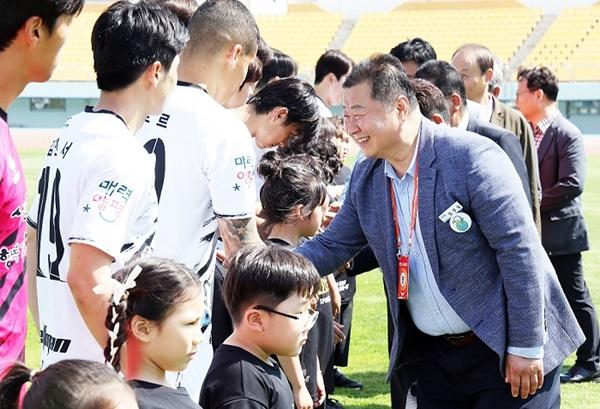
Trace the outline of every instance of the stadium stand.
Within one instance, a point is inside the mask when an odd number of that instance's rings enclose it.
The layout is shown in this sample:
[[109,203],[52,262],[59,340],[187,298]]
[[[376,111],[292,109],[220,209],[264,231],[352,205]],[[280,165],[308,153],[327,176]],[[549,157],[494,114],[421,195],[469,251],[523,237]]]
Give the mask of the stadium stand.
[[257,16],[256,19],[263,37],[268,44],[292,56],[297,61],[300,72],[311,72],[319,56],[328,49],[330,44],[342,21],[341,14],[328,13],[313,4],[289,5],[288,14],[279,16]]
[[596,5],[589,7],[564,9],[529,55],[525,62],[525,66],[542,65],[547,66],[555,72],[560,81],[594,81],[600,80],[600,6]]
[[84,8],[80,16],[73,20],[71,27],[70,33],[61,52],[59,63],[53,74],[51,80],[58,81],[95,81],[95,75],[93,67],[93,59],[91,47],[91,34],[94,23],[102,11],[108,6],[109,2],[102,3],[87,3]]
[[509,1],[476,2],[468,1],[459,2],[437,1],[435,2],[416,2],[403,4],[389,13],[371,13],[361,16],[343,49],[346,53],[356,60],[362,59],[375,52],[387,51],[400,42],[413,37],[422,37],[433,45],[440,59],[449,60],[454,50],[462,44],[474,42],[488,45],[504,62],[510,60],[542,17],[542,10],[528,8],[517,2]]
[[[365,13],[358,20],[342,50],[357,61],[377,52],[387,51],[398,43],[412,37],[420,36],[432,43],[440,59],[449,60],[454,50],[463,43],[474,42],[488,45],[504,62],[508,63],[541,19],[543,10],[524,7],[517,0],[483,1],[463,1],[438,0],[426,2],[418,1],[404,3],[387,13]],[[591,81],[600,80],[600,5],[564,9],[521,65],[545,65],[554,70],[561,81]],[[342,22],[342,15],[326,12],[314,3],[290,4],[286,15],[258,15],[257,20],[263,36],[270,45],[294,57],[298,61],[300,73],[311,73],[318,58],[329,46]],[[90,40],[91,30],[97,17],[110,1],[87,2],[81,15],[75,19],[52,80],[57,81],[95,81]]]
[[[257,16],[257,21],[262,34],[268,44],[294,57],[298,63],[300,71],[306,73],[311,72],[317,59],[329,46],[342,21],[341,14],[328,13],[314,4],[289,5],[288,14],[273,16]],[[111,2],[87,3],[82,13],[74,22],[71,28],[71,34],[68,38],[60,57],[60,62],[51,80],[60,81],[95,81],[90,43],[90,38],[93,25],[98,16],[107,6]]]

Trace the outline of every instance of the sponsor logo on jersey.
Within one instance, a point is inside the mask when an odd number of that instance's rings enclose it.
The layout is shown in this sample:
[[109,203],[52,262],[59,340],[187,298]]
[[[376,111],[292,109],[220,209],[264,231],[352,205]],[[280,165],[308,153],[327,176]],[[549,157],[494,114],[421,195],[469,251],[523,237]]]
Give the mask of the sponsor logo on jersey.
[[45,324],[43,328],[40,332],[40,342],[47,350],[49,352],[51,351],[61,353],[66,353],[70,346],[72,340],[66,339],[56,338],[51,335],[47,331],[47,327]]
[[116,181],[106,180],[99,184],[99,188],[104,191],[93,195],[92,201],[96,203],[98,208],[100,217],[111,224],[117,220],[132,194],[132,189]]

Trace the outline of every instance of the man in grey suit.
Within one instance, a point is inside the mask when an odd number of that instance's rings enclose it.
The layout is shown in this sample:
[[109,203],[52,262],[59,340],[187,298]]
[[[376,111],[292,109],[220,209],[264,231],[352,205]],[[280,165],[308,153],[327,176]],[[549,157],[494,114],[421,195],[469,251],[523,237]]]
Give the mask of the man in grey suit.
[[583,336],[569,307],[537,234],[526,199],[513,166],[497,145],[485,139],[476,145],[465,131],[436,126],[421,116],[414,94],[398,59],[389,55],[378,55],[357,64],[344,84],[344,114],[347,128],[368,158],[355,166],[344,205],[328,229],[298,249],[325,275],[351,258],[366,245],[370,246],[384,274],[395,335],[390,355],[390,369],[399,366],[405,389],[418,378],[417,397],[419,408],[533,408],[553,408],[559,406],[558,368],[563,360],[583,342]]
[[[461,76],[453,66],[446,61],[432,60],[422,65],[416,73],[416,77],[429,81],[439,89],[446,99],[450,118],[449,122],[450,126],[476,133],[494,141],[506,153],[516,170],[531,208],[533,218],[540,215],[536,210],[539,206],[539,198],[537,194],[533,201],[531,196],[530,185],[532,183],[539,187],[538,173],[528,173],[519,141],[515,134],[503,128],[498,127],[471,116],[467,108],[466,90]],[[532,207],[532,203],[538,204]]]
[[600,378],[600,334],[596,310],[584,279],[581,252],[590,249],[581,204],[581,195],[583,191],[586,170],[584,145],[580,131],[570,122],[561,115],[557,107],[558,81],[554,74],[545,66],[529,69],[522,68],[518,73],[517,105],[532,126],[538,153],[542,191],[541,213],[542,219],[542,242],[555,269],[564,292],[586,337],[586,341],[578,348],[576,364],[567,372],[561,375],[561,382],[582,382]]

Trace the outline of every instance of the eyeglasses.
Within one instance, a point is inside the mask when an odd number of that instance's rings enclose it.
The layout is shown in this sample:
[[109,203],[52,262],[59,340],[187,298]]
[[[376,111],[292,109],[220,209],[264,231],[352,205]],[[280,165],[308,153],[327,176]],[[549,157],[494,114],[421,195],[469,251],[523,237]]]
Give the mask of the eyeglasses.
[[304,323],[304,330],[310,330],[314,326],[319,316],[319,312],[315,310],[309,308],[303,313],[299,316],[297,316],[281,312],[267,306],[261,305],[257,305],[252,308],[280,315],[291,319],[300,321]]

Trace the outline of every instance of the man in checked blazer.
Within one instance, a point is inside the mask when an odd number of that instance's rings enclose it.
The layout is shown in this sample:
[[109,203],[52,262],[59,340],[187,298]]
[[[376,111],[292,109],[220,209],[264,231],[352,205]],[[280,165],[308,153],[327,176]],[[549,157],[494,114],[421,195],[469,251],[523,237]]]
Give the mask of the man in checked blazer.
[[529,69],[523,68],[518,73],[517,105],[531,124],[537,148],[542,188],[541,214],[542,218],[542,242],[555,269],[564,292],[586,337],[584,344],[578,349],[576,364],[566,373],[561,375],[561,382],[581,382],[600,378],[600,333],[596,310],[584,279],[581,252],[590,249],[581,204],[581,195],[583,191],[586,169],[584,145],[580,131],[570,122],[561,115],[557,106],[558,80],[546,66]]
[[[436,126],[421,116],[415,97],[399,60],[389,55],[377,55],[356,65],[344,84],[344,112],[347,129],[357,142],[367,158],[355,166],[344,205],[327,230],[299,248],[299,252],[311,260],[323,276],[330,273],[369,244],[384,274],[395,335],[390,355],[390,369],[399,365],[405,389],[416,379],[418,408],[523,408],[552,408],[560,406],[558,371],[563,360],[583,342],[583,336],[568,305],[549,260],[541,245],[526,198],[514,168],[498,146],[487,139],[459,130]],[[408,300],[398,298],[398,253],[409,254]],[[395,231],[396,218],[400,244]],[[392,200],[396,209],[393,215]]]

